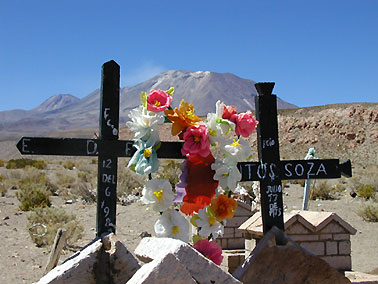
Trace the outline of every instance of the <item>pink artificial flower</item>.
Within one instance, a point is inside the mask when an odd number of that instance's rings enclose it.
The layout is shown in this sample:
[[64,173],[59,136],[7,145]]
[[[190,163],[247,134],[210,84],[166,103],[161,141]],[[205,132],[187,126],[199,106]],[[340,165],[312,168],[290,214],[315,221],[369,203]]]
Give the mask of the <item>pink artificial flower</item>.
[[183,155],[193,156],[198,155],[202,157],[207,157],[210,153],[210,146],[208,134],[208,130],[206,126],[202,124],[198,126],[191,126],[187,128],[183,136],[185,141],[181,151]]
[[230,120],[232,115],[236,114],[237,111],[235,106],[224,106],[224,110],[222,116],[223,119],[227,119]]
[[147,94],[147,110],[157,113],[163,111],[169,107],[173,98],[173,97],[164,91],[160,90],[151,90],[149,94]]
[[199,240],[193,247],[207,258],[213,261],[215,264],[220,265],[223,259],[222,252],[222,248],[214,241],[209,241],[206,239],[202,239],[204,240]]
[[255,129],[258,123],[258,121],[253,118],[252,113],[251,111],[247,111],[246,113],[241,113],[237,115],[236,114],[232,115],[231,120],[233,122],[236,124],[235,131],[238,136],[240,135],[244,137],[248,137]]

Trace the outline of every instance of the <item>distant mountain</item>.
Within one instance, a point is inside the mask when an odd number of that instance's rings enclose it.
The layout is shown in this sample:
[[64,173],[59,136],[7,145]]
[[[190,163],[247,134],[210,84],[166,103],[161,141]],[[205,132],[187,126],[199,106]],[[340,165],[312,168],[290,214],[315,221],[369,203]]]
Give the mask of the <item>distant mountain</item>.
[[[152,89],[168,90],[172,85],[175,89],[173,106],[179,106],[181,98],[193,104],[197,115],[202,116],[210,112],[215,112],[215,104],[218,99],[229,105],[235,105],[240,113],[249,109],[254,110],[254,98],[257,94],[254,81],[241,78],[229,73],[217,73],[205,71],[185,71],[171,70],[158,75],[133,87],[124,87],[120,89],[120,123],[125,123],[128,119],[128,112],[140,104],[140,93],[144,91],[148,92]],[[16,110],[0,112],[0,139],[16,135],[38,135],[55,131],[85,128],[94,128],[99,126],[100,90],[96,90],[81,100],[71,95],[59,95],[53,96],[34,109],[28,111],[22,110]],[[278,98],[278,108],[283,109],[297,108],[298,107]]]
[[80,99],[72,95],[68,94],[58,94],[60,95],[55,95],[51,97],[37,107],[32,110],[35,112],[42,113],[46,112],[60,109],[80,102]]
[[60,95],[55,95],[51,97],[35,108],[31,110],[24,110],[16,109],[18,110],[0,111],[0,121],[4,122],[15,121],[20,121],[26,118],[29,118],[37,114],[42,114],[51,111],[60,109],[74,104],[80,102],[80,99],[72,95],[68,94],[58,94]]

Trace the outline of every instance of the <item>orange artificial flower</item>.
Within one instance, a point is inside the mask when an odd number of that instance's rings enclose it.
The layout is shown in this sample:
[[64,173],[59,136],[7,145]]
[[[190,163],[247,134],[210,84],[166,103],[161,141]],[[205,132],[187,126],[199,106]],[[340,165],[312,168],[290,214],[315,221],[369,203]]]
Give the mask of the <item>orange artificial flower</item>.
[[237,205],[236,201],[232,198],[230,198],[225,195],[220,195],[216,198],[211,201],[210,209],[213,214],[215,214],[217,221],[221,221],[225,219],[229,219],[233,218]]
[[168,119],[173,123],[171,131],[172,135],[174,136],[182,132],[186,127],[197,125],[200,120],[200,118],[194,114],[194,109],[192,104],[189,104],[182,99],[180,103],[179,108],[165,110],[164,112]]

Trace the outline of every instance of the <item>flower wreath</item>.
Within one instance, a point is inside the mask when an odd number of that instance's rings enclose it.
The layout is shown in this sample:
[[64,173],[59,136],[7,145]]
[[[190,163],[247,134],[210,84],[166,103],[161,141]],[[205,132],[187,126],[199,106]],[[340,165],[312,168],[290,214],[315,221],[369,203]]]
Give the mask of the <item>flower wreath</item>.
[[[134,133],[135,146],[137,150],[127,165],[138,174],[148,176],[148,180],[143,188],[141,201],[146,204],[151,204],[153,209],[161,214],[154,227],[157,237],[169,237],[189,242],[189,222],[185,215],[191,216],[190,223],[197,228],[198,234],[193,235],[194,248],[199,251],[219,265],[222,260],[222,251],[215,241],[217,237],[223,235],[225,220],[233,217],[237,204],[231,193],[236,191],[241,175],[237,167],[237,163],[251,157],[251,150],[248,141],[239,137],[247,138],[255,129],[258,123],[253,117],[251,111],[237,114],[235,106],[227,106],[219,100],[216,104],[216,112],[208,114],[204,122],[196,115],[193,106],[182,99],[178,108],[172,109],[171,104],[175,88],[171,87],[168,91],[156,90],[141,93],[141,105],[130,111],[129,116],[131,120],[126,124]],[[154,179],[151,174],[158,170],[159,164],[156,152],[160,145],[158,126],[165,122],[172,122],[171,132],[173,136],[178,135],[184,142],[181,152],[186,158],[182,165],[182,173],[179,177],[180,181],[175,185],[175,193],[168,179]],[[213,158],[212,147],[219,145],[222,158]],[[172,208],[174,203],[181,204],[179,211]],[[225,136],[236,135],[235,139],[229,139]]]

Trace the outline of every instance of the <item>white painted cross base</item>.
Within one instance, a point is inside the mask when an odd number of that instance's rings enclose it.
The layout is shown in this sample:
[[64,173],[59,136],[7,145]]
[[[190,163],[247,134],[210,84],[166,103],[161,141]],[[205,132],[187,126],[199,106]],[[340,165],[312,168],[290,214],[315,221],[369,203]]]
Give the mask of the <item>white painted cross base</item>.
[[114,284],[125,284],[135,273],[140,267],[137,260],[133,256],[121,242],[116,238],[114,234],[110,234],[101,239],[97,240],[79,252],[62,264],[56,267],[43,277],[35,284],[95,284],[97,279],[100,277],[109,277]]
[[173,254],[169,253],[162,258],[158,258],[142,266],[126,284],[175,284],[175,283],[196,284],[195,280],[191,276],[190,274],[180,262]]
[[[224,271],[217,265],[205,257],[196,250],[186,243],[179,240],[167,238],[143,238],[135,251],[136,256],[143,261],[147,262],[164,258],[171,253],[197,282],[203,284],[241,284],[241,282],[228,273]],[[175,281],[170,283],[176,283]]]

